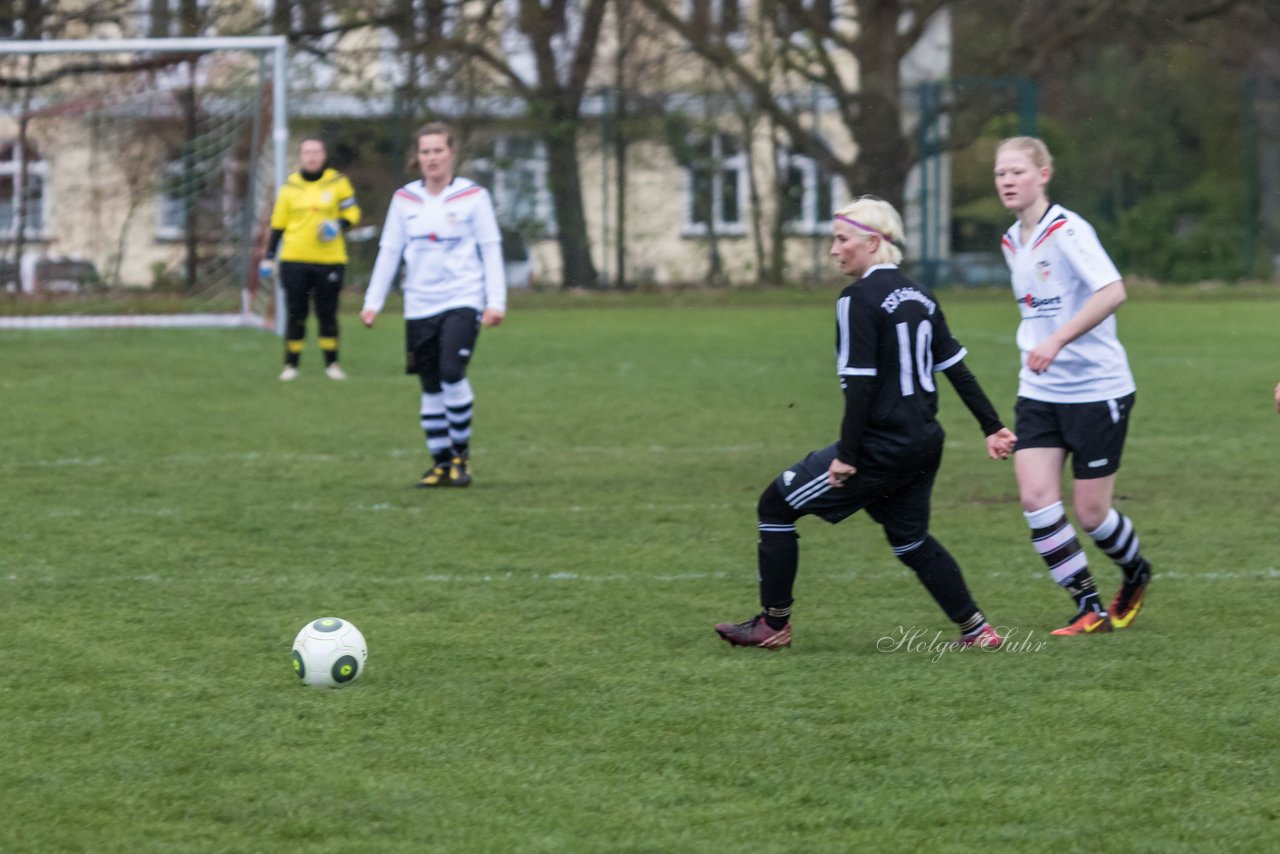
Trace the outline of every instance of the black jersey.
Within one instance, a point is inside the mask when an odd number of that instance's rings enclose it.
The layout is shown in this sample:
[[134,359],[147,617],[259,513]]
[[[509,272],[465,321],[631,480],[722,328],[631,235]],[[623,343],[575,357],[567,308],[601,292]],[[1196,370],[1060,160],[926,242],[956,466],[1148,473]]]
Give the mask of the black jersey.
[[936,418],[938,405],[935,374],[961,362],[967,352],[952,336],[939,304],[929,290],[905,277],[894,265],[878,265],[843,290],[837,304],[837,370],[846,398],[845,416],[838,448],[839,459],[857,467],[888,471],[911,471],[926,465],[941,453],[944,433]]

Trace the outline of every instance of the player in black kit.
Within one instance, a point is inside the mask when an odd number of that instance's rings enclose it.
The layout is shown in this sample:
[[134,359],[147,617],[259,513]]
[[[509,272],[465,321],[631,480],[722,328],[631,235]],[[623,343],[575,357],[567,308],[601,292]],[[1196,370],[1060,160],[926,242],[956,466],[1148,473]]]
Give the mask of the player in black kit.
[[1007,459],[1017,438],[1003,423],[963,359],[967,351],[952,337],[936,297],[898,271],[904,226],[894,207],[879,199],[864,195],[835,214],[833,251],[843,273],[856,280],[842,291],[837,303],[836,367],[844,391],[845,407],[838,443],[813,452],[778,476],[764,491],[758,503],[760,614],[742,623],[718,623],[715,631],[731,645],[775,649],[791,645],[792,590],[798,566],[796,520],[810,514],[835,524],[864,508],[883,528],[896,557],[911,568],[948,617],[960,627],[959,645],[999,646],[1002,640],[972,599],[956,561],[929,532],[931,493],[942,455],[944,432],[936,420],[937,398],[934,372],[944,373],[982,428],[990,458]]

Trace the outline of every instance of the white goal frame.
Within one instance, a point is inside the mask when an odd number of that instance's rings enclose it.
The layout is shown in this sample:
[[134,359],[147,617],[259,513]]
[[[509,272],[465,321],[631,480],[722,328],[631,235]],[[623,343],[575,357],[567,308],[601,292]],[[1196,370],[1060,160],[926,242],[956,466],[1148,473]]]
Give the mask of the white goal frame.
[[[288,42],[285,36],[211,37],[180,38],[85,39],[0,41],[0,56],[87,53],[91,54],[136,52],[157,54],[176,53],[210,53],[223,50],[241,50],[270,58],[272,79],[272,117],[273,187],[279,188],[287,178],[288,127],[287,122],[287,88]],[[248,287],[246,283],[240,314],[139,315],[116,316],[108,315],[30,316],[0,317],[0,329],[31,329],[109,327],[133,327],[264,326],[263,321],[249,311]],[[277,281],[275,288],[275,331],[283,336],[284,320],[282,288]]]

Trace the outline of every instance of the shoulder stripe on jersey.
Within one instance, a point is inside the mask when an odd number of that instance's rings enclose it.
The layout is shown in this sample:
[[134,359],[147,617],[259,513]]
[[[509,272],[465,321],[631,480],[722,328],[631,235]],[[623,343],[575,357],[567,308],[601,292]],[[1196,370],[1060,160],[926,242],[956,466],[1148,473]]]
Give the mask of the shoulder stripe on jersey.
[[1016,254],[1016,248],[1013,243],[1007,235],[1002,235],[1001,242],[1002,247]]
[[851,298],[843,295],[837,302],[837,340],[836,365],[838,374],[845,366],[849,356],[850,350],[848,315]]
[[446,203],[461,199],[466,197],[483,191],[483,188],[477,185],[445,197],[444,202]]
[[396,191],[395,196],[406,199],[406,200],[421,204],[424,200],[422,198],[406,189],[402,188]]
[[1038,248],[1042,244],[1057,230],[1067,224],[1067,219],[1065,215],[1059,214],[1059,216],[1049,225],[1041,236],[1032,244],[1032,249]]
[[962,346],[957,354],[941,363],[934,365],[934,371],[937,372],[943,371],[964,359],[967,354],[967,350]]
[[356,205],[357,203],[355,197],[349,197],[338,204],[340,209],[346,209]]

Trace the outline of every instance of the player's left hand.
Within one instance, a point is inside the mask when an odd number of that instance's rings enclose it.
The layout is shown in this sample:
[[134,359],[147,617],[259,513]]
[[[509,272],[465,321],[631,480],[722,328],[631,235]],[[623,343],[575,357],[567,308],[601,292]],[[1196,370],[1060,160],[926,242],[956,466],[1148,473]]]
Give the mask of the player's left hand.
[[1047,339],[1037,345],[1028,353],[1026,363],[1027,367],[1036,374],[1044,373],[1051,365],[1060,351],[1062,347],[1051,339]]
[[494,327],[502,324],[505,317],[505,312],[499,309],[493,308],[485,308],[483,312],[481,322],[483,327]]
[[326,220],[320,226],[318,230],[318,237],[319,241],[325,243],[333,241],[341,232],[341,226],[337,220]]
[[839,488],[843,486],[847,480],[854,476],[857,470],[855,466],[848,465],[837,458],[830,463],[828,471],[828,484],[833,488]]

